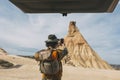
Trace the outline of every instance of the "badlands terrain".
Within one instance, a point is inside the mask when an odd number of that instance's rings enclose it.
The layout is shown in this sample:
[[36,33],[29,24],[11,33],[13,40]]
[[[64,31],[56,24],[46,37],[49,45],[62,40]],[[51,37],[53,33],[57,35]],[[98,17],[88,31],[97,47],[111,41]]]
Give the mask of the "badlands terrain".
[[[40,75],[39,69],[38,62],[37,62],[33,59],[25,58],[13,55],[0,55],[0,59],[8,61],[14,64],[14,66],[13,67],[4,69],[5,68],[0,67],[0,80],[41,80],[41,73]],[[114,70],[97,69],[85,68],[79,67],[67,66],[69,65],[64,65],[63,70],[64,68],[62,80],[120,80],[120,71]]]
[[[72,21],[71,21],[69,25],[68,32],[64,39],[66,46],[68,50],[68,55],[64,58],[63,63],[66,65],[63,65],[63,75],[62,80],[120,80],[120,70],[115,70],[104,60],[95,52],[87,42],[80,32],[77,26],[76,27],[76,22]],[[39,71],[39,62],[37,62],[33,59],[23,57],[12,55],[8,55],[6,51],[5,50],[1,48],[0,51],[0,80],[41,80],[41,75]],[[9,62],[4,62],[7,61]],[[7,63],[10,62],[9,64]],[[3,64],[6,63],[8,64]]]

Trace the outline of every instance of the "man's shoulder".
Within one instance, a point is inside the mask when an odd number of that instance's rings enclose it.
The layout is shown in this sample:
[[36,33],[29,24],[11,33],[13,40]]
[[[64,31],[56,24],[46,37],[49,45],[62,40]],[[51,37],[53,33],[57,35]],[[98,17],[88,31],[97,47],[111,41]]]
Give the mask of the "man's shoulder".
[[[51,51],[48,49],[42,49],[36,52],[37,53],[46,52],[47,51]],[[64,50],[60,49],[53,49],[55,50],[59,53],[60,53]]]
[[56,48],[57,52],[61,53],[63,50],[61,49],[57,49]]
[[39,61],[39,55],[43,52],[47,50],[48,49],[42,49],[38,51],[34,54],[34,58],[37,60],[35,61]]

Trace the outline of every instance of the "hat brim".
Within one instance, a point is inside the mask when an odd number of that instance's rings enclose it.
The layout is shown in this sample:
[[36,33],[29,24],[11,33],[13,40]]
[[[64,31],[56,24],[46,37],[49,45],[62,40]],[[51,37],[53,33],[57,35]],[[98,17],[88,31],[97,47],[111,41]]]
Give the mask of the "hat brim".
[[53,40],[49,39],[44,42],[58,42],[58,39]]

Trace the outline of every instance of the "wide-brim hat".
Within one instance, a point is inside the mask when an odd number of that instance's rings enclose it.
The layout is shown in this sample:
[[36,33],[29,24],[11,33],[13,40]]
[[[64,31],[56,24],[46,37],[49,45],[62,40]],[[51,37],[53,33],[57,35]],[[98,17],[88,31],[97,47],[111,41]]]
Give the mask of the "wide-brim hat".
[[48,36],[48,40],[45,41],[46,43],[51,42],[58,42],[58,41],[57,37],[53,34],[51,34]]

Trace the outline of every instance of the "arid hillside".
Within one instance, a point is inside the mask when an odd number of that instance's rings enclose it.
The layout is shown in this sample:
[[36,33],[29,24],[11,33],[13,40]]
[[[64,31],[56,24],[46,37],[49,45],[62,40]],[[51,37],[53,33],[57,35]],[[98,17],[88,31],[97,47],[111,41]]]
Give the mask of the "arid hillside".
[[[9,55],[3,56],[0,55],[0,59],[2,59],[10,62],[14,64],[15,65],[11,68],[5,69],[0,69],[0,80],[41,80],[41,75],[39,71],[39,67],[38,64],[40,64],[33,59],[25,58],[13,55]],[[64,64],[63,69],[63,75],[62,80],[120,80],[120,71],[112,70],[95,69],[85,68],[77,67],[69,66],[65,66]]]

